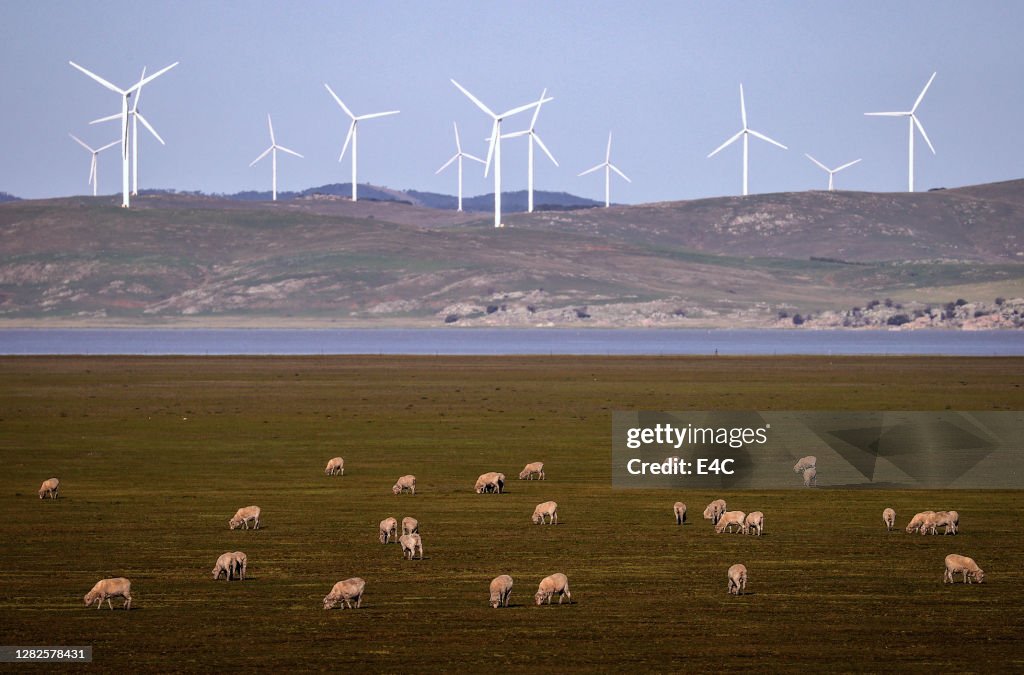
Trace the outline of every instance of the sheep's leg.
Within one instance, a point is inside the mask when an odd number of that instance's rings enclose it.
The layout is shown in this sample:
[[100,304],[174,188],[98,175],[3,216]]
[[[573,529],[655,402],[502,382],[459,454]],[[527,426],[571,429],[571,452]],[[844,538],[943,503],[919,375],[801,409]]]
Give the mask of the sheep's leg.
[[112,600],[111,596],[107,596],[106,599],[109,609],[113,610],[112,604]]

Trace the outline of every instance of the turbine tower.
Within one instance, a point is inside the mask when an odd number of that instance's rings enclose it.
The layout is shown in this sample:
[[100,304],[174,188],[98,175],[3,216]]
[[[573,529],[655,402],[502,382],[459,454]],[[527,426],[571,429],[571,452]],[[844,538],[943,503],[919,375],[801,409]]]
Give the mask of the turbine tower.
[[272,125],[270,113],[268,116],[268,125],[271,141],[271,145],[248,166],[252,167],[269,153],[272,155],[272,200],[276,202],[277,196],[276,182],[277,174],[277,150],[281,150],[298,157],[302,158],[302,155],[283,146],[277,145]]
[[834,169],[830,169],[813,157],[806,153],[804,155],[822,169],[828,172],[829,177],[828,186],[828,191],[834,191],[834,183],[833,179],[835,174],[842,170],[854,165],[863,160],[857,159],[840,166]]
[[453,122],[457,152],[443,165],[435,172],[435,175],[439,174],[456,160],[458,160],[458,206],[457,211],[462,212],[462,199],[463,195],[462,186],[463,171],[462,160],[466,158],[485,164],[484,160],[468,153],[463,152],[461,145],[457,124]]
[[144,85],[176,66],[179,62],[174,63],[147,77],[143,77],[134,85],[126,89],[122,89],[79,65],[69,60],[69,64],[94,80],[106,88],[122,96],[122,109],[120,114],[115,117],[120,117],[122,130],[121,136],[122,152],[122,207],[128,208],[130,204],[129,197],[128,123],[129,108],[128,101],[134,91],[138,90]]
[[582,172],[577,176],[582,176],[602,168],[605,168],[605,208],[610,207],[610,172],[614,171],[624,179],[631,184],[631,180],[622,172],[610,162],[610,154],[612,135],[610,131],[609,135],[606,153],[606,158],[604,162]]
[[916,111],[935,77],[938,73],[934,71],[910,110],[903,112],[881,112],[865,113],[865,115],[872,116],[907,117],[909,126],[909,192],[914,192],[914,147],[915,125],[934,155],[935,150],[922,125],[916,115]]
[[547,91],[545,87],[535,110],[529,128],[525,130],[504,135],[503,138],[513,138],[528,135],[528,212],[532,213],[534,209],[533,185],[534,183],[534,142],[536,142],[557,168],[558,163],[535,131],[535,127],[542,103],[546,95]]
[[710,158],[723,149],[731,144],[741,137],[743,138],[743,196],[748,195],[748,163],[749,149],[748,151],[749,137],[752,135],[760,139],[773,144],[783,149],[788,149],[786,146],[748,127],[743,88],[742,84],[740,84],[741,114],[743,128],[717,148],[706,157]]
[[338,161],[341,162],[349,145],[350,140],[352,147],[352,201],[357,201],[357,141],[358,121],[397,114],[401,111],[390,111],[356,116],[351,111],[326,83],[324,85],[327,90],[342,109],[351,119],[351,123],[349,127],[345,142]]
[[116,145],[120,142],[118,139],[97,149],[92,148],[76,136],[69,133],[69,136],[91,153],[91,159],[88,184],[92,184],[93,188],[93,197],[97,196],[98,177],[97,164],[98,166],[97,157],[99,153]]
[[499,114],[495,113],[452,78],[451,82],[479,108],[493,119],[491,136],[490,137],[485,172],[485,178],[490,170],[492,156],[494,160],[494,170],[495,190],[494,199],[495,211],[494,224],[496,228],[504,227],[501,221],[501,121],[506,118],[554,99],[543,97],[538,101],[511,109]]
[[[161,144],[165,145],[164,141],[138,109],[142,89],[140,85],[136,91],[132,106],[128,113],[132,121],[131,143],[132,147],[132,185],[131,196],[138,196],[138,149],[139,145],[138,124],[140,120],[146,128]],[[119,119],[121,114],[115,114],[93,121],[89,124],[94,124]],[[145,80],[146,69],[144,66],[140,80]]]

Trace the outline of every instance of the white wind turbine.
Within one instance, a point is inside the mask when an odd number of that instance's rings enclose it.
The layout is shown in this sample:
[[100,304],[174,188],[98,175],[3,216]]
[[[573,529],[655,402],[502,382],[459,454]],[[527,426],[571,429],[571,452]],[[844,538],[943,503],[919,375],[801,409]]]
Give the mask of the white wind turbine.
[[463,152],[461,145],[457,124],[453,122],[457,152],[443,165],[435,172],[435,175],[439,174],[456,160],[458,160],[458,212],[463,211],[462,204],[463,193],[462,188],[463,168],[462,163],[463,157],[485,164],[484,160],[468,153]]
[[538,101],[511,109],[500,114],[496,114],[452,78],[451,82],[479,108],[492,118],[493,122],[486,163],[485,176],[489,173],[492,156],[494,160],[495,193],[494,195],[495,213],[494,223],[496,228],[503,227],[501,220],[501,121],[505,118],[540,105],[553,99],[543,97]]
[[97,149],[92,148],[76,136],[69,133],[69,136],[91,153],[91,159],[88,183],[93,185],[93,197],[97,196],[98,175],[97,166],[98,164],[97,157],[99,153],[116,145],[120,142],[118,139]]
[[302,155],[283,146],[277,145],[272,125],[270,113],[268,116],[268,125],[271,141],[271,146],[267,149],[252,162],[250,163],[250,167],[254,166],[257,162],[264,158],[270,152],[272,156],[272,200],[276,202],[277,194],[276,186],[277,170],[277,150],[281,150],[298,157],[302,158]]
[[858,163],[863,160],[857,159],[842,165],[834,169],[830,169],[813,157],[806,153],[804,155],[822,169],[829,173],[828,191],[834,191],[834,174]]
[[914,192],[914,128],[917,127],[934,155],[935,151],[922,125],[916,116],[916,111],[932,82],[938,73],[934,71],[910,110],[903,112],[883,112],[865,113],[865,115],[872,116],[908,117],[909,122],[909,192]]
[[348,130],[347,136],[338,161],[342,160],[351,140],[352,147],[352,201],[357,201],[357,140],[358,122],[368,119],[398,114],[398,110],[356,116],[351,111],[341,100],[329,86],[325,82],[324,86],[338,104],[343,110],[352,120]]
[[717,148],[706,157],[710,158],[723,149],[731,144],[741,137],[743,138],[743,195],[748,195],[748,159],[749,153],[748,149],[749,137],[752,135],[760,139],[773,144],[783,149],[788,149],[786,146],[748,127],[743,88],[742,84],[740,84],[741,114],[743,128]]
[[129,207],[129,200],[128,121],[129,112],[128,101],[130,96],[144,85],[176,66],[179,62],[174,63],[147,77],[143,77],[135,84],[127,89],[122,89],[79,65],[69,60],[69,64],[107,88],[122,96],[122,109],[120,114],[115,116],[120,118],[122,130],[121,136],[122,152],[122,207]]
[[610,154],[612,135],[610,131],[609,135],[606,153],[606,158],[604,162],[582,172],[577,176],[582,176],[602,168],[605,168],[605,206],[607,209],[610,205],[610,172],[614,171],[628,182],[632,183],[628,177],[610,162]]
[[[142,89],[140,85],[135,93],[135,97],[131,108],[128,113],[132,120],[132,138],[131,142],[132,148],[132,186],[131,195],[138,196],[138,149],[139,145],[138,124],[140,120],[146,128],[164,146],[164,141],[149,122],[145,118],[138,109]],[[122,115],[115,114],[93,121],[89,124],[94,124],[119,119]],[[144,66],[140,80],[145,80],[146,69]]]
[[523,136],[528,136],[528,212],[532,213],[534,209],[533,187],[534,165],[534,142],[536,142],[557,168],[558,163],[535,131],[535,127],[542,103],[546,95],[546,87],[542,93],[534,112],[529,128],[525,130],[504,135],[503,138],[513,138]]

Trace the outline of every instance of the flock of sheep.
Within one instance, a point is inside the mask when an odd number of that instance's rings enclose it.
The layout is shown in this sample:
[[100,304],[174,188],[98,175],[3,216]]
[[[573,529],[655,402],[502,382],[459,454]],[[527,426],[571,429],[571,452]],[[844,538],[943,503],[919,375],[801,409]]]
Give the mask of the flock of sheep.
[[[703,513],[704,519],[712,521],[716,533],[737,533],[760,536],[764,533],[765,516],[760,510],[747,513],[737,510],[729,511],[725,499],[716,499],[707,505]],[[424,558],[418,520],[412,517],[403,518],[399,537],[397,518],[389,517],[379,522],[379,540],[383,544],[397,541],[401,546],[404,559]],[[957,534],[959,527],[959,514],[955,511],[925,511],[916,514],[907,525],[905,532],[936,535],[941,527],[944,535]],[[111,598],[124,598],[124,609],[131,609],[131,581],[122,577],[99,580],[84,598],[85,606],[96,604],[99,610],[105,600],[112,610]],[[323,609],[360,607],[366,583],[362,578],[354,577],[336,583],[323,601]],[[983,583],[985,574],[972,558],[951,553],[945,559],[944,583],[955,583],[955,574],[961,574],[964,583]],[[542,579],[533,598],[537,606],[557,596],[560,605],[565,600],[572,602],[567,576],[556,572]],[[212,571],[213,579],[244,580],[247,567],[247,555],[240,551],[222,553]],[[489,583],[489,603],[494,608],[507,607],[513,584],[512,576],[503,573]],[[261,510],[258,506],[241,507],[229,521],[229,529],[259,529]],[[503,493],[506,477],[502,472],[488,472],[479,476],[474,487],[476,494]],[[739,595],[745,592],[748,576],[746,565],[738,563],[728,567],[728,594]],[[558,524],[557,502],[547,501],[536,506],[531,519],[534,524]],[[802,474],[804,485],[810,488],[816,481],[816,457],[808,456],[800,459],[794,467],[794,472]],[[546,479],[543,462],[534,462],[526,465],[519,475],[519,480]],[[42,482],[38,493],[40,498],[58,499],[60,482],[56,477]],[[416,476],[406,475],[398,479],[391,491],[396,495],[406,492],[415,495]],[[344,475],[344,459],[336,456],[328,461],[325,471],[327,476]],[[673,513],[677,526],[686,523],[687,506],[682,502],[673,504]],[[882,520],[889,532],[895,528],[896,513],[891,507],[882,512]]]

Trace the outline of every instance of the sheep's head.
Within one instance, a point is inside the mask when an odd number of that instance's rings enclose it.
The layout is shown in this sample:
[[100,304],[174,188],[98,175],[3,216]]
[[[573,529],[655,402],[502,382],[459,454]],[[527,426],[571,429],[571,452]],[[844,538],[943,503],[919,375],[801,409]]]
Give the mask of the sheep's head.
[[91,591],[85,595],[83,599],[86,606],[91,605],[96,599],[98,595]]
[[535,512],[532,517],[532,522],[535,524],[541,524],[543,521],[543,517],[541,513],[539,512]]
[[546,600],[550,597],[550,593],[544,591],[538,590],[535,594],[534,598],[535,602],[535,605],[540,605]]
[[398,494],[402,491],[402,487],[398,484],[397,483],[393,486],[392,490],[393,494]]
[[241,522],[240,520],[233,519],[229,519],[229,527],[232,531],[233,530],[240,526]]
[[970,575],[979,583],[983,583],[984,581],[985,575],[984,571],[979,568]]
[[329,594],[323,600],[323,607],[325,610],[329,610],[337,606],[338,599]]

